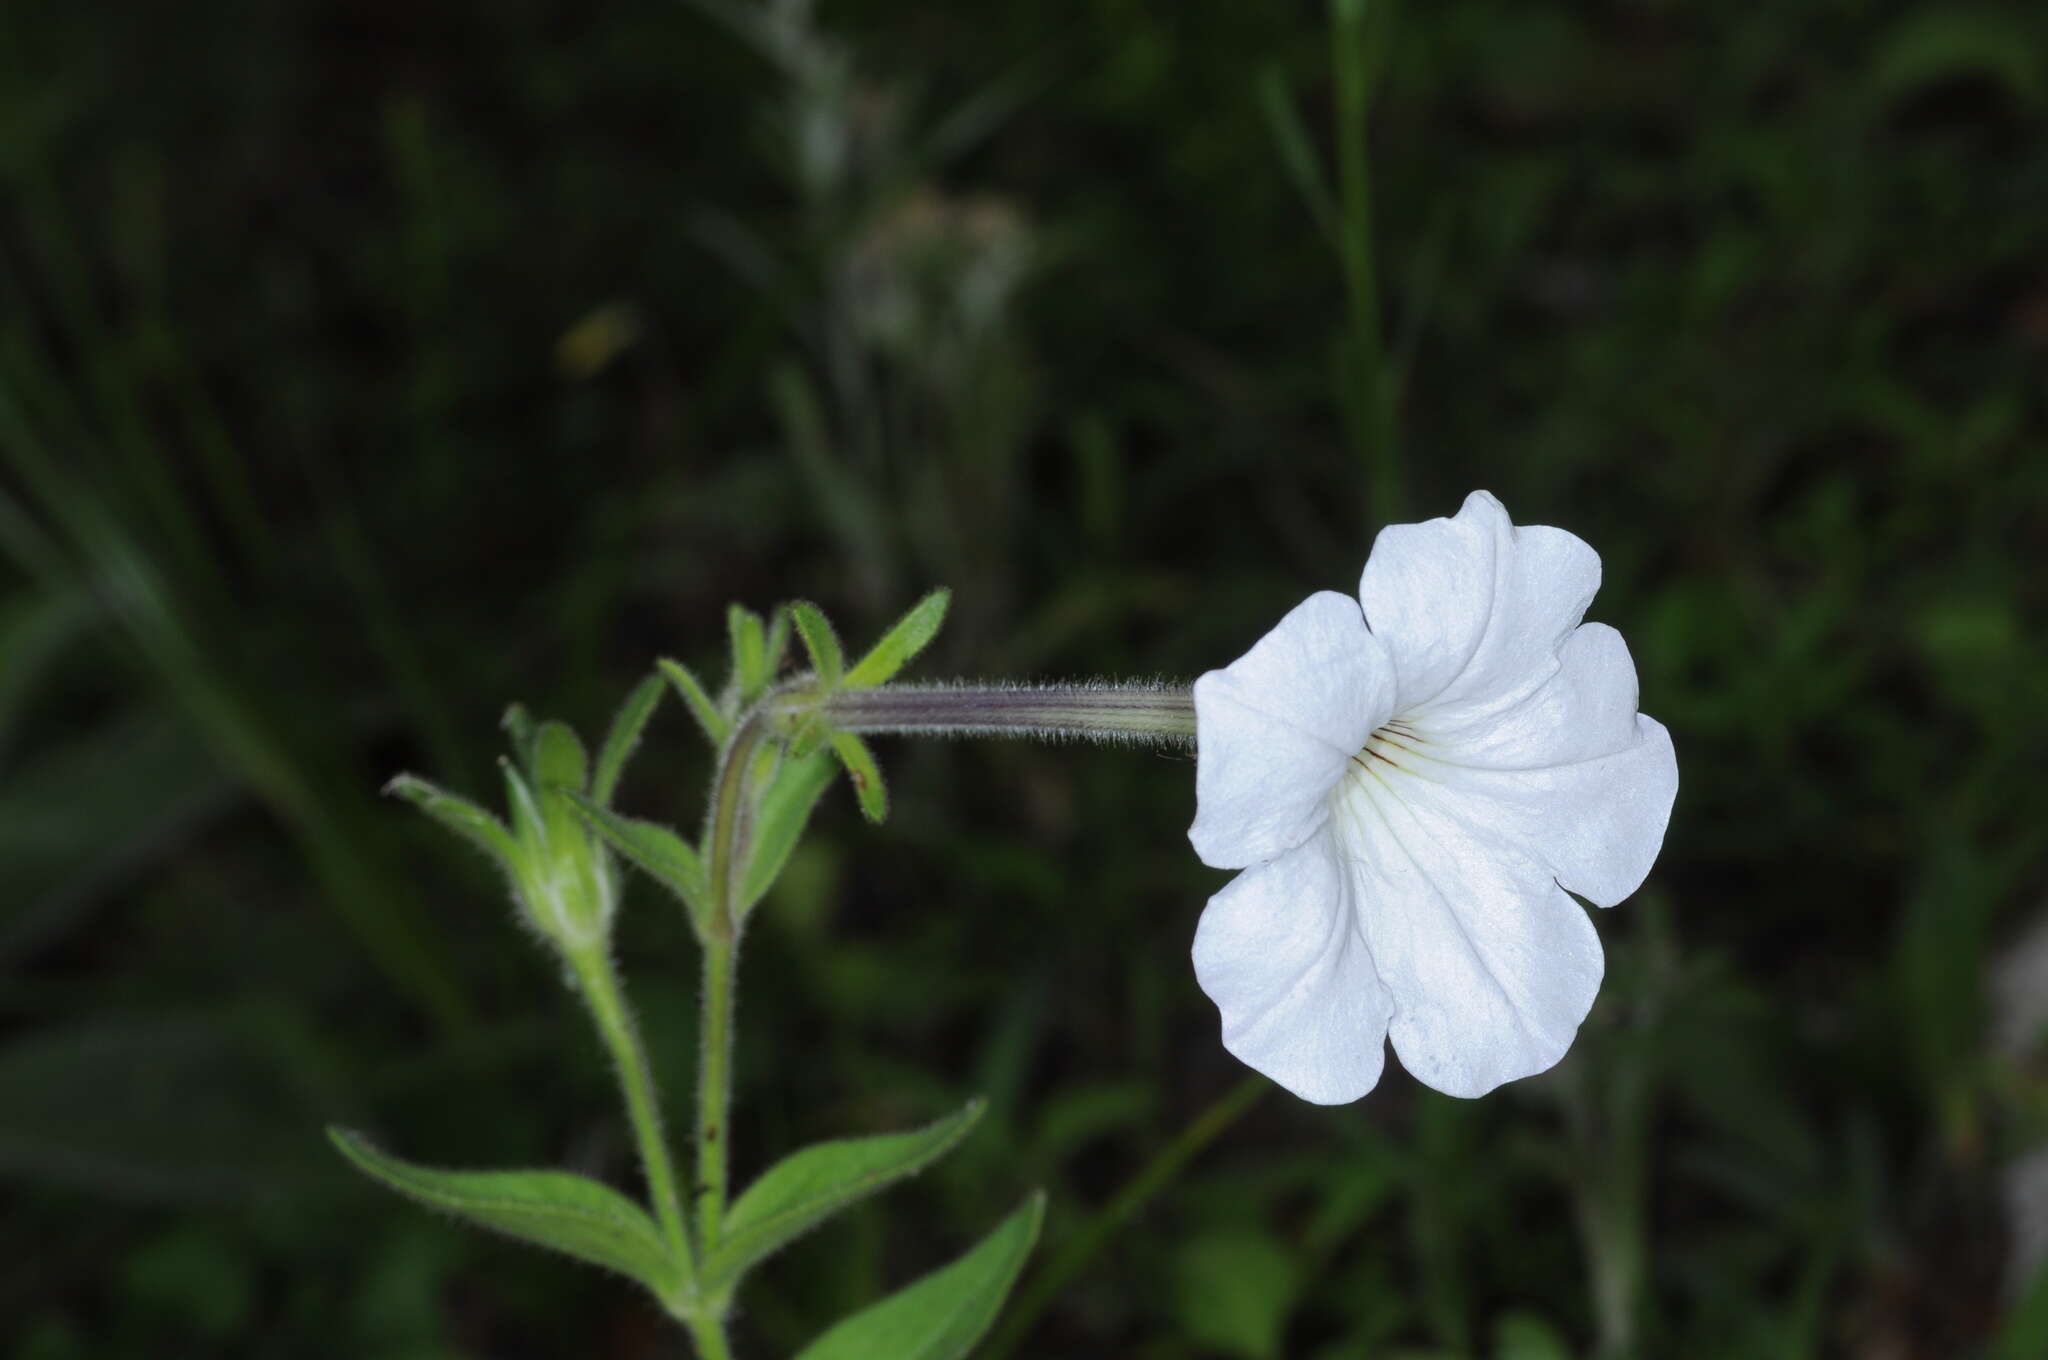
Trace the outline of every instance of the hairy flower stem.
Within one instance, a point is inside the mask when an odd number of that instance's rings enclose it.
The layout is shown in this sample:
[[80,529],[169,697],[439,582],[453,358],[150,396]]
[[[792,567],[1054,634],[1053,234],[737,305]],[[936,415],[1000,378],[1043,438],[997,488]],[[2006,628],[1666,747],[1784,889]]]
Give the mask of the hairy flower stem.
[[582,992],[616,1068],[636,1140],[648,1191],[665,1241],[681,1275],[680,1288],[694,1294],[696,1274],[673,1164],[662,1131],[654,1080],[645,1049],[625,1002],[616,969],[603,945],[570,951],[569,959]]
[[[703,982],[696,1111],[696,1180],[692,1199],[697,1251],[707,1262],[721,1234],[727,1193],[732,1040],[738,936],[738,877],[744,858],[745,814],[751,767],[767,726],[765,711],[758,707],[742,718],[722,751],[712,799],[707,871],[711,901],[697,927],[703,954]],[[683,1315],[701,1360],[729,1360],[731,1353],[722,1318],[727,1298],[709,1298],[706,1308]]]
[[[1018,737],[1052,741],[1082,740],[1193,748],[1195,731],[1193,698],[1189,687],[1152,684],[989,685],[963,682],[958,684],[896,685],[833,692],[823,703],[822,716],[831,727],[845,732],[953,737]],[[794,714],[805,709],[804,696],[792,693],[776,701],[779,708]]]

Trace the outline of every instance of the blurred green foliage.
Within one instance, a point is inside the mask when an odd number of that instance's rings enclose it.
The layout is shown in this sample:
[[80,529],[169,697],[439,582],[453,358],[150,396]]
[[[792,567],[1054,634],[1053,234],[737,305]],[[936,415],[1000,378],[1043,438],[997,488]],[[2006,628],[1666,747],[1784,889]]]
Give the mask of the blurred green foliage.
[[[937,582],[955,593],[928,675],[1194,674],[1233,657],[1308,589],[1352,582],[1379,521],[1339,374],[1358,371],[1346,277],[1300,184],[1335,154],[1330,26],[1314,5],[1076,3],[563,6],[520,0],[253,6],[198,0],[178,7],[6,6],[0,19],[0,1177],[0,1353],[12,1360],[168,1355],[655,1356],[674,1343],[630,1287],[405,1209],[348,1176],[318,1135],[327,1121],[376,1130],[430,1161],[565,1167],[626,1183],[632,1148],[598,1049],[485,866],[373,792],[400,767],[487,798],[495,714],[514,697],[593,729],[657,655],[716,656],[727,602],[811,598],[865,637]],[[1684,779],[1663,861],[1637,899],[1600,917],[1610,982],[1566,1064],[1476,1104],[1442,1099],[1395,1072],[1360,1106],[1321,1111],[1269,1096],[1140,1217],[1039,1320],[1020,1353],[1143,1357],[2042,1355],[2048,1294],[2011,1265],[2001,1168],[2048,1138],[2048,1067],[2038,1035],[1994,1047],[1986,969],[2048,906],[2048,402],[2048,12],[2033,4],[1445,0],[1396,14],[1373,107],[1370,178],[1392,423],[1409,517],[1448,513],[1473,486],[1592,541],[1607,564],[1595,615],[1623,629]],[[801,1241],[742,1298],[742,1354],[791,1354],[836,1316],[958,1253],[1035,1183],[1051,1188],[1040,1265],[1237,1075],[1186,961],[1195,915],[1219,881],[1185,850],[1191,767],[1126,751],[886,746],[895,817],[875,831],[835,792],[762,911],[743,966],[736,1169],[827,1134],[906,1127],[987,1095],[975,1137],[892,1200]],[[674,904],[631,887],[621,959],[674,1104],[694,1038],[694,966]],[[696,815],[704,761],[675,704],[660,713],[619,806],[664,821]]]

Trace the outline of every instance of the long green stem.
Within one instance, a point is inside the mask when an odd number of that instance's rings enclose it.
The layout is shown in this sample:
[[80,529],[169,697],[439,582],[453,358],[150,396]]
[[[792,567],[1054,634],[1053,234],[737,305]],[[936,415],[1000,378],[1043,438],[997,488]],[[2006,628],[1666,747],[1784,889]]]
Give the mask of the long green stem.
[[732,1360],[733,1354],[726,1336],[722,1319],[709,1314],[688,1314],[683,1318],[701,1360]]
[[750,768],[768,719],[758,708],[743,718],[723,751],[711,812],[708,874],[712,901],[701,931],[703,951],[703,1014],[700,1029],[697,1116],[697,1178],[694,1200],[699,1243],[707,1253],[719,1237],[726,1200],[735,961],[739,934],[737,884],[744,842],[743,816]]
[[732,1026],[735,1000],[734,977],[736,938],[732,933],[705,941],[703,971],[703,1008],[698,1079],[696,1219],[701,1249],[708,1254],[719,1239],[726,1200],[728,1168],[727,1143],[731,1082]]
[[1120,1190],[1024,1289],[997,1332],[980,1353],[982,1360],[999,1360],[1014,1353],[1047,1307],[1096,1258],[1112,1236],[1162,1190],[1172,1183],[1195,1157],[1254,1106],[1272,1086],[1266,1078],[1253,1074],[1211,1105]]
[[602,944],[573,952],[570,958],[585,998],[615,1064],[633,1128],[647,1186],[665,1240],[682,1274],[681,1287],[693,1293],[697,1275],[672,1159],[663,1136],[654,1080],[644,1047],[625,1002],[615,967]]
[[[701,1018],[696,1113],[696,1174],[692,1206],[698,1252],[707,1262],[721,1235],[727,1192],[732,1039],[738,938],[737,881],[744,855],[746,798],[751,767],[768,719],[758,708],[743,718],[725,745],[715,784],[710,819],[707,869],[712,900],[698,931],[703,952],[703,1010]],[[705,1298],[702,1306],[683,1315],[701,1360],[730,1360],[731,1352],[723,1321],[728,1297]]]
[[1384,368],[1370,173],[1369,119],[1374,86],[1382,66],[1392,0],[1332,0],[1332,47],[1340,211],[1339,248],[1347,292],[1349,331],[1343,347],[1346,362],[1340,363],[1341,400],[1352,445],[1367,464],[1375,519],[1385,524],[1401,517],[1403,493],[1401,468],[1394,445],[1387,377]]

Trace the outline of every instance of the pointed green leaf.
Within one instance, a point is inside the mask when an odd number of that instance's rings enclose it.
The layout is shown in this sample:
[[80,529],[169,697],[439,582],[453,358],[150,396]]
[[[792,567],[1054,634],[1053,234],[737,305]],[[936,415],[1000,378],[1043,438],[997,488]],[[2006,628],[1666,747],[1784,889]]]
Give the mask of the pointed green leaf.
[[989,1329],[1035,1242],[1043,1214],[1044,1194],[1035,1191],[1022,1206],[962,1258],[837,1324],[798,1354],[797,1360],[866,1360],[886,1356],[893,1360],[959,1360]]
[[844,655],[832,625],[820,609],[807,601],[797,601],[790,605],[790,614],[798,634],[802,640],[823,689],[828,691],[836,686],[844,670]]
[[659,676],[649,676],[633,689],[616,714],[597,761],[590,789],[592,799],[600,805],[609,807],[623,772],[660,700],[664,684]]
[[885,782],[872,752],[861,738],[851,733],[832,732],[829,739],[831,747],[847,771],[864,814],[870,822],[880,823],[886,820],[888,809],[888,796]]
[[957,1113],[916,1131],[820,1143],[784,1158],[753,1183],[732,1206],[706,1270],[712,1286],[737,1279],[763,1259],[845,1207],[923,1169],[958,1143],[981,1117],[987,1103],[977,1098]]
[[570,798],[585,821],[625,857],[660,882],[682,901],[693,917],[700,917],[708,898],[702,862],[695,848],[672,830],[652,822],[625,817],[604,808],[591,798],[571,793]]
[[507,801],[511,811],[512,827],[522,845],[535,857],[547,849],[547,836],[539,802],[515,763],[502,757],[499,762],[507,783]]
[[786,656],[792,630],[789,606],[779,604],[771,611],[768,619],[765,646],[765,669],[767,678],[771,683],[782,668]]
[[907,612],[843,678],[846,687],[870,687],[886,683],[931,642],[943,624],[950,600],[950,592],[943,587],[932,591]]
[[537,728],[534,748],[533,787],[544,820],[550,852],[558,864],[568,860],[581,864],[588,852],[580,821],[563,794],[583,791],[587,786],[589,763],[584,745],[570,726],[550,719]]
[[409,773],[403,773],[392,779],[383,792],[404,798],[440,823],[485,851],[509,872],[517,873],[520,854],[518,844],[502,822],[483,808]]
[[417,1165],[382,1153],[358,1134],[330,1126],[329,1139],[361,1171],[408,1198],[487,1228],[619,1272],[662,1294],[674,1288],[677,1266],[653,1221],[641,1207],[610,1188],[587,1178],[559,1171],[451,1171]]
[[837,763],[831,754],[821,751],[802,757],[787,757],[763,795],[753,828],[751,844],[737,907],[742,916],[755,905],[775,881],[806,826],[809,815],[832,778]]
[[728,624],[732,650],[732,674],[743,705],[751,701],[766,684],[766,641],[761,617],[742,606],[735,604],[729,607]]
[[730,731],[730,724],[691,671],[680,663],[669,659],[658,661],[658,668],[676,690],[713,746],[722,746]]
[[1336,249],[1339,245],[1338,215],[1331,189],[1314,151],[1312,139],[1302,121],[1281,65],[1270,61],[1261,72],[1257,87],[1259,101],[1282,163],[1325,239]]
[[516,759],[522,768],[530,768],[533,762],[535,735],[535,726],[529,713],[523,705],[516,702],[508,706],[501,720],[501,726],[510,738]]

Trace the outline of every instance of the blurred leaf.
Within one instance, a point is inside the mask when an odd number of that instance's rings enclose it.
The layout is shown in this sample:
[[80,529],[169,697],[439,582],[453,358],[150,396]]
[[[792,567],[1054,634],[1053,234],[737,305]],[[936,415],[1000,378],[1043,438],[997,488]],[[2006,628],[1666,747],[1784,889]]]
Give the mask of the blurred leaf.
[[1572,1349],[1552,1325],[1540,1316],[1524,1312],[1512,1312],[1497,1318],[1494,1328],[1493,1360],[1574,1360]]
[[2011,96],[2027,104],[2039,102],[2043,94],[2041,35],[2012,16],[1988,8],[1959,5],[1920,6],[1898,22],[1885,39],[1867,78],[1871,92],[1882,101],[1894,101],[1936,84],[1963,77],[1981,76],[1999,85]]
[[830,746],[846,770],[864,815],[871,823],[881,823],[888,818],[888,797],[886,784],[873,754],[864,741],[855,734],[833,731],[829,736]]
[[2004,886],[1979,852],[1950,835],[1936,834],[1923,854],[1920,877],[1900,914],[1892,953],[1897,1000],[1893,1009],[1928,1095],[1939,1100],[1972,1080],[1981,1053],[1986,1011],[1984,978],[1991,914],[2002,899]]
[[891,680],[934,639],[944,623],[950,601],[950,591],[942,587],[930,592],[900,618],[890,629],[845,676],[847,687],[869,687],[886,683]]
[[1282,1354],[1282,1337],[1300,1285],[1293,1259],[1266,1234],[1246,1227],[1211,1230],[1182,1244],[1175,1254],[1176,1313],[1191,1336],[1216,1349],[1255,1360],[1269,1360]]
[[87,600],[79,593],[66,587],[17,591],[0,610],[0,752],[15,741],[17,719],[56,661],[82,637],[95,619]]
[[780,1160],[751,1185],[732,1206],[707,1267],[706,1279],[712,1285],[735,1279],[774,1252],[840,1210],[924,1168],[964,1138],[985,1111],[985,1102],[975,1099],[956,1114],[913,1132],[832,1141],[805,1148]]
[[320,1168],[309,1156],[304,1131],[310,1120],[286,1073],[224,1027],[202,1019],[158,1015],[144,1019],[46,1027],[0,1049],[0,1175],[117,1199],[189,1202],[279,1194],[318,1175]]
[[640,1206],[599,1182],[570,1173],[542,1170],[498,1171],[453,1171],[420,1166],[382,1153],[358,1134],[330,1126],[329,1139],[360,1171],[409,1199],[495,1231],[619,1272],[663,1295],[673,1287],[676,1266],[656,1226]]
[[1283,71],[1278,65],[1269,63],[1259,72],[1257,91],[1261,110],[1282,163],[1317,228],[1334,251],[1340,244],[1337,209],[1327,178],[1317,158],[1310,135],[1301,120]]
[[1988,1360],[2035,1360],[2048,1352],[2048,1265],[2043,1265],[2008,1313],[1988,1353]]
[[786,442],[828,528],[839,538],[843,555],[856,569],[861,586],[872,592],[892,578],[891,516],[872,486],[856,474],[839,453],[811,380],[797,364],[778,365],[769,375],[769,394]]
[[189,722],[152,706],[114,715],[73,739],[15,766],[0,788],[0,864],[5,866],[8,892],[0,907],[0,969],[8,968],[87,918],[87,911],[145,865],[176,850],[191,833],[241,800],[237,786],[225,776]]
[[598,806],[609,807],[625,768],[639,742],[663,692],[663,682],[659,675],[644,678],[628,696],[615,716],[598,759],[590,788],[590,796]]
[[254,1286],[252,1264],[230,1239],[196,1225],[183,1225],[155,1237],[127,1258],[122,1273],[123,1294],[148,1312],[180,1320],[202,1336],[219,1344],[246,1327],[253,1310]]
[[1022,1206],[963,1257],[839,1323],[799,1353],[798,1360],[953,1360],[966,1355],[991,1326],[1036,1240],[1044,1209],[1044,1195],[1034,1192]]
[[802,834],[818,798],[830,784],[838,762],[831,753],[819,751],[808,756],[784,760],[763,795],[752,832],[736,910],[743,915],[769,890]]

